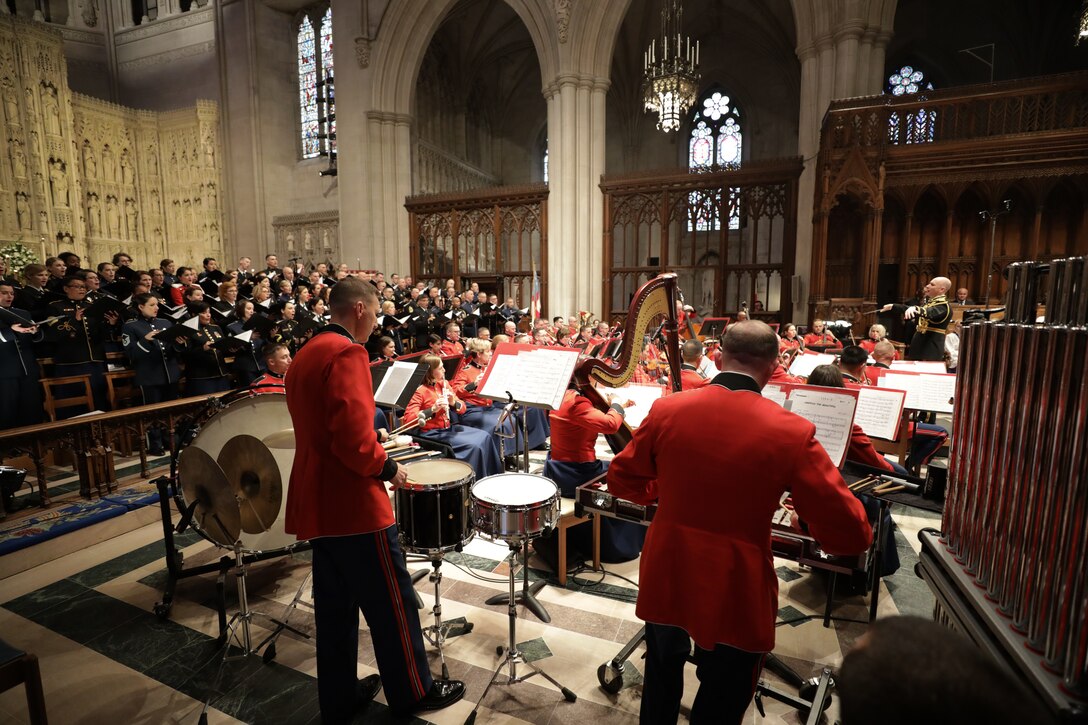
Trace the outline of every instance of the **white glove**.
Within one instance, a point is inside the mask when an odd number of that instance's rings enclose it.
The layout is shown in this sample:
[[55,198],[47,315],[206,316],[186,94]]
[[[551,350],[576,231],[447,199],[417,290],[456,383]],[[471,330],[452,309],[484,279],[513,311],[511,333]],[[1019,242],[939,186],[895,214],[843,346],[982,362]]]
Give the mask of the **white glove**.
[[920,313],[920,308],[916,306],[912,306],[907,309],[904,314],[904,318],[907,320],[913,319],[915,317]]

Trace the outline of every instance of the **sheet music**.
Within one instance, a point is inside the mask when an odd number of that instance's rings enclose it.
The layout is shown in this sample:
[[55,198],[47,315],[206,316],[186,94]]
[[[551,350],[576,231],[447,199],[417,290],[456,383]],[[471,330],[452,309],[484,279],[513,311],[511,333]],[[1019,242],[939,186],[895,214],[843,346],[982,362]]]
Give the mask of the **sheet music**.
[[951,402],[955,389],[955,375],[914,374],[910,373],[887,371],[878,380],[879,387],[906,391],[905,408],[919,410],[949,413],[953,411]]
[[493,356],[479,395],[493,399],[506,400],[508,391],[519,402],[536,407],[545,407],[555,410],[559,408],[579,357],[577,350],[566,348],[549,348],[544,347],[529,350],[521,349],[516,354],[500,353]]
[[653,404],[663,396],[664,390],[661,385],[630,385],[620,388],[613,388],[600,386],[596,389],[605,399],[610,394],[617,396],[614,402],[622,404],[628,400],[633,401],[635,405],[625,408],[625,420],[631,428],[638,428],[648,414]]
[[399,362],[395,361],[386,372],[374,394],[375,402],[380,405],[395,406],[405,387],[410,380],[418,365],[416,362]]
[[826,364],[833,364],[835,361],[835,355],[824,353],[820,353],[812,354],[804,353],[796,356],[789,370],[789,374],[794,376],[807,378],[816,367]]
[[816,425],[815,437],[828,454],[834,465],[838,467],[842,465],[849,445],[856,405],[856,396],[837,392],[831,392],[805,386],[799,386],[792,389],[789,396],[792,411]]
[[891,362],[891,369],[922,373],[944,374],[948,372],[946,366],[942,361],[912,361],[896,360]]
[[890,390],[866,386],[859,388],[858,402],[854,420],[869,437],[891,440],[896,439],[904,405],[905,395],[902,391]]
[[788,389],[774,383],[768,383],[762,390],[762,396],[786,408],[786,403],[788,396]]

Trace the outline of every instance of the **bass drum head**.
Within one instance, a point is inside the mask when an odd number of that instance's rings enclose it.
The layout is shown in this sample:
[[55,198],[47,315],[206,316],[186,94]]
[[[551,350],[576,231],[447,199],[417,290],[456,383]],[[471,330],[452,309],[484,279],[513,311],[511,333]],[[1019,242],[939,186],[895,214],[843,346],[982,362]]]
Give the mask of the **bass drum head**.
[[[250,436],[260,441],[269,436],[292,427],[285,394],[276,392],[241,397],[230,402],[227,406],[204,421],[199,432],[188,446],[199,448],[212,459],[217,461],[228,442],[237,436]],[[241,532],[239,536],[243,551],[252,552],[278,550],[297,543],[297,538],[285,532],[285,508],[294,453],[293,448],[277,448],[270,451],[279,469],[282,488],[278,509],[269,529],[258,533]],[[182,488],[182,495],[185,499],[185,471],[179,463],[178,475]],[[217,540],[197,525],[193,525],[206,538],[218,544]],[[185,500],[186,505],[193,503]]]

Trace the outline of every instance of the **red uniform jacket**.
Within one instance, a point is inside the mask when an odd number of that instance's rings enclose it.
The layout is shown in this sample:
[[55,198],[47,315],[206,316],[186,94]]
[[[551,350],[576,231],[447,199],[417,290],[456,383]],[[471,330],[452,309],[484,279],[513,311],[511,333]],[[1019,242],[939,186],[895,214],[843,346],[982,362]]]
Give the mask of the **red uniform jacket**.
[[440,356],[463,355],[463,345],[459,342],[454,342],[444,338],[440,348]]
[[872,467],[891,471],[895,470],[887,459],[875,450],[870,438],[866,435],[859,425],[855,423],[852,429],[850,444],[847,453],[847,460],[863,464]]
[[[647,534],[640,565],[640,588],[636,611],[643,621],[682,627],[706,650],[722,643],[752,652],[768,652],[774,648],[778,585],[770,548],[770,520],[784,491],[790,490],[797,511],[826,552],[847,555],[861,552],[871,544],[872,532],[861,503],[848,491],[840,475],[814,437],[814,425],[760,396],[754,379],[727,371],[699,390],[670,395],[656,402],[630,443],[612,462],[608,474],[608,487],[612,494],[645,504],[657,498],[660,506]],[[692,461],[699,461],[698,471],[693,470]]]
[[826,331],[819,335],[811,333],[804,335],[804,342],[806,347],[813,346],[828,348],[842,348],[842,342],[832,334]]
[[786,369],[781,365],[776,365],[771,377],[768,382],[773,383],[802,383],[805,381],[800,377],[790,375]]
[[616,433],[622,425],[623,415],[613,407],[607,412],[603,412],[593,406],[588,399],[573,390],[567,390],[560,408],[549,413],[551,429],[551,458],[556,461],[580,463],[590,462],[596,460],[595,447],[596,440],[599,433],[609,434]]
[[[403,419],[409,422],[415,421],[421,410],[429,410],[443,395],[443,385],[434,383],[419,385],[406,407]],[[449,428],[451,424],[447,409],[441,408],[419,429],[423,431]],[[457,412],[462,413],[467,409],[463,401],[459,401]]]
[[779,347],[780,351],[800,348],[802,343],[801,338],[790,339],[782,336],[779,341]]
[[[873,349],[876,348],[876,343],[872,340],[863,340],[858,343],[858,347],[864,350],[871,355],[873,354]],[[899,360],[899,352],[900,351],[896,350],[893,360]]]
[[450,384],[459,399],[467,405],[490,407],[492,403],[490,399],[479,396],[476,392],[469,392],[465,390],[466,386],[476,381],[483,369],[474,362],[467,362],[456,374]]
[[296,434],[296,448],[288,492],[285,523],[286,531],[304,540],[322,536],[340,536],[379,531],[394,524],[395,520],[383,480],[392,479],[396,469],[377,440],[374,430],[375,410],[367,350],[338,325],[329,325],[298,351],[285,378],[287,403]]
[[682,390],[689,390],[699,388],[707,384],[709,380],[701,375],[694,366],[683,364],[681,371],[681,386]]

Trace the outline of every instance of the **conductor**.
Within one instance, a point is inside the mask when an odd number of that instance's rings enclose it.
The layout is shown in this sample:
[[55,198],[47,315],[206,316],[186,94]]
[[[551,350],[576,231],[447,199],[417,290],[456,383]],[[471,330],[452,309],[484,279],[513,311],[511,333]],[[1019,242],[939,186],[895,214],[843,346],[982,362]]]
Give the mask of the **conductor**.
[[[384,481],[400,487],[408,479],[405,469],[386,455],[375,434],[372,382],[367,351],[357,340],[366,340],[375,326],[378,297],[374,286],[355,277],[339,281],[330,293],[331,323],[318,332],[298,353],[285,378],[287,403],[296,433],[296,451],[287,499],[285,530],[312,544],[319,704],[323,723],[347,723],[384,687],[387,701],[397,715],[443,708],[464,696],[464,684],[457,681],[432,681],[424,648],[412,584],[398,541],[397,528]],[[371,631],[379,673],[357,681],[359,614],[360,608]]]
[[[694,638],[696,671],[700,686],[691,710],[691,723],[740,723],[752,698],[765,654],[774,648],[778,586],[770,549],[771,520],[783,493],[790,490],[796,510],[827,553],[858,554],[871,544],[872,532],[862,505],[848,490],[839,473],[815,438],[815,425],[760,396],[778,362],[778,339],[769,326],[757,320],[733,324],[722,339],[722,371],[704,387],[658,400],[626,448],[612,462],[607,475],[610,493],[645,505],[657,499],[658,511],[648,531],[641,559],[637,615],[646,622],[647,659],[640,722],[646,724],[676,723],[683,692],[683,669]],[[692,475],[693,460],[699,460],[703,475]]]
[[881,312],[892,311],[903,316],[907,320],[918,318],[916,330],[907,351],[907,359],[919,361],[944,361],[945,337],[953,315],[947,299],[947,294],[952,282],[946,277],[934,277],[923,289],[924,300],[921,305],[910,306],[898,304],[888,304],[881,308]]

